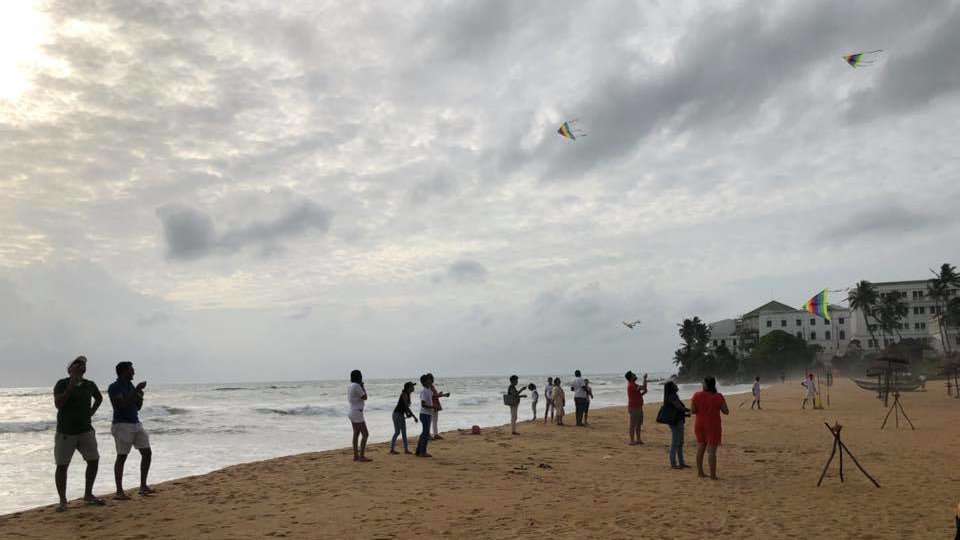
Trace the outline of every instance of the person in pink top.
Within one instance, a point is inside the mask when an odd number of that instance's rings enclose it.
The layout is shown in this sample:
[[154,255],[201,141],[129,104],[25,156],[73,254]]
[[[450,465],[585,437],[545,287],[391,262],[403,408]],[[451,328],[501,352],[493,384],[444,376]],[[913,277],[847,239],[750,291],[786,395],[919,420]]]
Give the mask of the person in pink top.
[[720,414],[728,415],[729,411],[724,396],[717,391],[715,377],[705,377],[703,385],[703,390],[695,393],[692,399],[691,414],[696,415],[695,432],[698,444],[697,453],[697,464],[699,477],[705,477],[703,466],[703,460],[705,451],[709,457],[710,478],[716,480],[717,457],[716,452],[721,443],[722,429]]

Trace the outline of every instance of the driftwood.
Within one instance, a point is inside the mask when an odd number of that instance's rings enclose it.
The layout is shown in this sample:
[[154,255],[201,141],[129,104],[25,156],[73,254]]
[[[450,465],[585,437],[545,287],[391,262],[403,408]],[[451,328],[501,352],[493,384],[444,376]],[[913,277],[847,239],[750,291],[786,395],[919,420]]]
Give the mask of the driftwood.
[[834,437],[833,447],[829,458],[822,472],[816,487],[820,487],[830,465],[838,450],[840,455],[839,461],[840,467],[840,480],[844,483],[843,464],[843,454],[845,451],[857,467],[877,488],[881,488],[879,484],[860,464],[855,457],[841,440],[840,435],[842,426],[837,423],[832,427],[824,421],[824,424]]

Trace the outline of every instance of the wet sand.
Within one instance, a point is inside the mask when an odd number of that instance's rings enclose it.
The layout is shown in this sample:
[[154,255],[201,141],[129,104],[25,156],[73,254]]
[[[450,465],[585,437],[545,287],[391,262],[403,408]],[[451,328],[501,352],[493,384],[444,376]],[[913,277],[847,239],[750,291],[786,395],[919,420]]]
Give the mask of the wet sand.
[[[627,419],[624,407],[592,411],[590,428],[521,423],[519,436],[510,436],[508,427],[484,429],[481,436],[446,433],[446,440],[431,442],[432,459],[387,455],[388,445],[371,445],[372,463],[352,463],[350,449],[300,455],[229,467],[209,474],[157,484],[159,495],[87,509],[74,500],[66,513],[55,513],[51,506],[0,517],[0,538],[409,538],[428,535],[449,538],[696,538],[700,537],[917,539],[952,538],[960,484],[960,400],[948,398],[941,382],[928,384],[929,391],[903,394],[903,404],[918,430],[888,425],[884,432],[879,429],[886,411],[873,395],[841,379],[831,390],[829,410],[800,411],[801,388],[796,380],[764,389],[763,411],[750,411],[750,396],[729,396],[731,415],[724,418],[724,444],[719,453],[719,481],[698,478],[695,469],[679,471],[667,467],[668,428],[653,423],[659,404],[647,406],[643,446],[627,446]],[[832,439],[822,422],[844,424],[843,441],[882,487],[878,490],[845,458],[845,483],[840,483],[836,458],[820,489],[815,484],[829,455]],[[111,493],[112,463],[102,462],[97,491]],[[687,461],[694,465],[695,445],[690,422],[687,427]],[[82,462],[76,456],[69,481],[82,482]],[[139,467],[139,456],[133,455],[126,467]],[[154,459],[163,459],[163,447],[157,447]],[[420,432],[411,420],[408,432]],[[51,501],[56,501],[51,477]]]

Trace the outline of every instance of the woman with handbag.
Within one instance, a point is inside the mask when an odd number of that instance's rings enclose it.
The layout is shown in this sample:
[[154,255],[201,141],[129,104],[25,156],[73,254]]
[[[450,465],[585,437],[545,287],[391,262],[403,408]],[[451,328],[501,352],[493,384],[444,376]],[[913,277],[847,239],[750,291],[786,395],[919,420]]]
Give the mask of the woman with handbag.
[[669,425],[671,432],[671,443],[669,457],[671,468],[676,469],[691,468],[684,461],[683,453],[685,420],[691,413],[680,399],[678,395],[678,385],[673,381],[667,381],[664,385],[664,394],[663,403],[657,417],[657,422]]

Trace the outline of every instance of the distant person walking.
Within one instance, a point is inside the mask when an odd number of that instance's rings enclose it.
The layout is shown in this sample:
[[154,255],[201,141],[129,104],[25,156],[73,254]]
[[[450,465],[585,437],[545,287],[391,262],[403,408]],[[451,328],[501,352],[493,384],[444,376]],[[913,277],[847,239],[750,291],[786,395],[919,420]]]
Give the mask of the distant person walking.
[[593,398],[593,394],[589,379],[584,379],[584,387],[587,395],[583,415],[583,421],[584,425],[589,425],[588,419],[588,415],[591,402]]
[[560,379],[558,377],[554,379],[554,386],[552,396],[553,404],[555,413],[556,423],[558,425],[564,425],[563,420],[565,412],[564,408],[565,406],[565,394],[563,388],[562,388]]
[[545,399],[544,424],[554,419],[554,405],[553,401],[554,381],[554,377],[548,377],[544,392]]
[[108,393],[113,409],[113,419],[111,431],[115,441],[117,455],[114,470],[116,489],[115,500],[130,500],[123,489],[123,475],[125,462],[132,448],[136,448],[141,454],[139,495],[148,496],[156,492],[146,483],[152,459],[152,452],[148,436],[139,419],[139,412],[143,406],[144,392],[147,383],[143,381],[134,386],[132,382],[135,372],[132,362],[126,361],[116,364],[117,380],[108,387]]
[[574,371],[575,378],[570,386],[574,394],[575,410],[576,426],[583,426],[583,417],[586,406],[587,398],[587,394],[585,388],[585,384],[579,369]]
[[815,398],[817,393],[817,389],[813,374],[809,372],[808,377],[800,383],[805,389],[805,394],[802,403],[802,409],[805,409],[808,399],[811,403],[812,408],[816,408],[816,402]]
[[[439,433],[438,424],[439,412],[443,409],[439,398],[449,397],[451,394],[441,392],[437,389],[436,385],[432,383],[431,389],[433,393],[433,405],[432,422],[433,440],[440,440],[444,438]],[[427,373],[433,382],[433,374]]]
[[527,388],[531,393],[531,405],[533,416],[531,421],[537,421],[537,406],[539,399],[539,394],[536,387],[535,383],[530,383]]
[[96,436],[92,423],[92,419],[102,402],[102,396],[95,382],[82,378],[86,371],[87,358],[80,355],[67,366],[68,378],[60,379],[55,385],[53,390],[55,405],[58,411],[54,453],[56,466],[55,482],[59,497],[58,513],[67,510],[66,488],[68,468],[74,452],[78,450],[87,463],[85,478],[85,493],[83,498],[87,505],[102,506],[106,504],[104,500],[93,495],[93,485],[97,475],[99,458]]
[[[365,421],[364,412],[365,402],[368,398],[364,385],[361,372],[358,370],[352,370],[350,376],[350,383],[347,394],[350,409],[348,416],[353,428],[353,432],[352,443],[355,462],[368,462],[372,460],[364,455],[369,434]],[[358,445],[358,439],[362,438]]]
[[753,385],[752,391],[753,397],[753,401],[751,405],[752,410],[755,406],[759,410],[761,410],[760,403],[760,395],[761,391],[760,380],[759,376],[757,376]]
[[725,415],[729,412],[724,396],[717,391],[715,377],[705,377],[702,390],[695,393],[692,399],[691,413],[696,415],[695,432],[698,444],[697,453],[697,464],[699,477],[705,477],[703,466],[704,452],[708,454],[710,473],[710,478],[716,480],[717,458],[717,449],[720,445],[722,436],[721,413]]
[[416,451],[416,456],[421,457],[433,457],[427,451],[428,444],[430,440],[430,436],[431,418],[434,413],[434,407],[433,382],[432,375],[427,374],[420,377],[422,389],[420,393],[420,420],[422,427],[422,432],[419,439]]
[[402,442],[405,454],[410,454],[406,428],[406,418],[412,418],[416,424],[417,422],[416,416],[411,412],[411,395],[415,388],[414,382],[406,382],[403,387],[396,406],[393,411],[392,418],[395,431],[391,439],[390,454],[399,454],[395,450],[395,444],[398,436],[402,435]]
[[509,379],[510,383],[507,390],[510,412],[511,431],[513,435],[518,435],[516,428],[516,424],[518,416],[518,411],[520,399],[526,396],[518,391],[516,386],[518,382],[518,376],[513,375]]
[[641,430],[643,422],[643,405],[644,401],[643,397],[647,392],[647,375],[644,373],[642,385],[637,383],[637,377],[632,371],[628,371],[625,375],[627,382],[627,389],[630,445],[640,445],[644,444],[641,438]]

